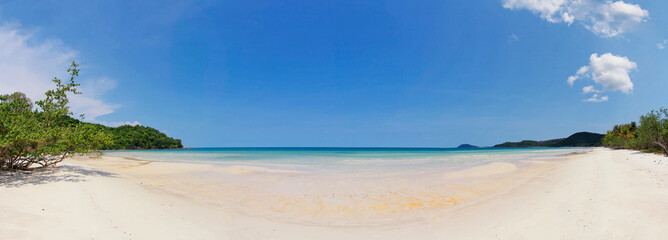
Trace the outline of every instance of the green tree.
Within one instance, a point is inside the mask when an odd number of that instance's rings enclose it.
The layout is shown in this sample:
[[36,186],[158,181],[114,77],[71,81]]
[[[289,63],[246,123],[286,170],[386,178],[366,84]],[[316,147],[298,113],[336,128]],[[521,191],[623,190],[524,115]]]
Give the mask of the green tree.
[[615,125],[611,131],[608,131],[606,135],[602,140],[603,145],[613,148],[635,148],[637,144],[638,128],[636,122],[632,122],[628,124]]
[[649,113],[640,117],[640,126],[638,129],[638,136],[640,141],[645,144],[650,145],[659,146],[668,156],[668,109],[662,107],[658,112],[653,110]]
[[32,111],[34,105],[33,104],[30,98],[27,97],[24,93],[20,92],[14,92],[14,93],[7,95],[3,95],[1,100],[0,101],[14,102],[17,103],[13,106],[13,110],[17,111],[21,111],[25,110],[28,111]]
[[80,85],[74,81],[79,72],[77,63],[73,62],[68,70],[70,77],[69,81],[65,82],[57,78],[52,79],[56,84],[56,88],[45,93],[45,99],[35,102],[39,109],[34,110],[31,100],[21,93],[16,93],[9,95],[0,96],[0,167],[4,170],[28,170],[41,167],[54,166],[70,155],[90,152],[110,142],[109,137],[105,134],[88,125],[75,124],[61,120],[70,116],[68,94],[80,94],[75,88]]

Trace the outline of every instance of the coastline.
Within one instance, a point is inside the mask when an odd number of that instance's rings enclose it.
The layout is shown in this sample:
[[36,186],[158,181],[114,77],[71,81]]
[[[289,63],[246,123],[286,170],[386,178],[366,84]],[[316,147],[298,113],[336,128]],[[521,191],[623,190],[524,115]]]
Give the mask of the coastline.
[[[430,239],[447,236],[454,239],[498,239],[618,238],[657,239],[668,234],[668,227],[662,226],[663,219],[668,218],[668,193],[663,189],[668,183],[668,163],[663,162],[665,157],[631,151],[595,148],[592,153],[564,156],[567,160],[551,161],[534,160],[525,162],[530,166],[519,167],[506,164],[486,165],[440,175],[438,181],[448,180],[448,188],[430,184],[411,189],[415,182],[393,177],[382,178],[380,184],[356,188],[337,186],[334,179],[306,177],[300,172],[249,166],[218,166],[203,164],[153,162],[104,157],[100,159],[69,159],[56,171],[46,172],[35,181],[27,178],[22,182],[4,175],[0,188],[0,220],[0,232],[13,239],[86,238],[116,239],[120,238],[145,239],[214,239],[224,237],[235,239],[306,239],[366,239],[370,238],[397,239]],[[283,194],[269,195],[247,187],[271,182],[301,178],[332,183],[323,191],[332,197],[319,202],[327,207],[301,209],[315,202],[294,203],[298,208],[277,205],[304,198],[313,199],[321,195],[301,190],[277,187]],[[252,175],[253,182],[243,185],[237,184],[240,176],[243,180]],[[346,206],[364,206],[365,211],[341,208]],[[234,202],[235,199],[257,199],[255,203]],[[423,182],[435,181],[431,175],[414,181]],[[209,178],[213,173],[223,173],[227,178]],[[366,180],[362,178],[356,180],[368,185],[379,179]],[[294,196],[284,201],[275,201],[285,196]],[[38,231],[35,226],[48,226]],[[324,191],[331,188],[336,189],[333,193]],[[368,200],[370,194],[379,198]],[[308,182],[296,181],[308,187]],[[338,193],[352,194],[342,197]],[[398,193],[391,197],[387,192]]]

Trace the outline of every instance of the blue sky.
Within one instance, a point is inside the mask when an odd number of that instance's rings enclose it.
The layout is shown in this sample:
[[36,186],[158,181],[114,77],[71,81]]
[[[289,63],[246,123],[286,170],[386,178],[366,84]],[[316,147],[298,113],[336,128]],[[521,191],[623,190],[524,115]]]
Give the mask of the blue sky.
[[[112,125],[137,123],[159,129],[193,147],[216,146],[376,146],[449,147],[464,143],[491,145],[505,141],[564,137],[578,131],[604,132],[615,124],[637,120],[640,115],[668,104],[668,48],[668,31],[668,2],[656,1],[484,0],[480,1],[364,1],[360,2],[290,1],[105,1],[0,1],[0,60],[0,92],[24,91],[34,98],[50,86],[48,80],[55,75],[62,77],[68,61],[75,60],[82,65],[81,81],[84,94],[73,100],[73,111],[86,113],[87,120]],[[568,77],[577,78],[571,87]]]

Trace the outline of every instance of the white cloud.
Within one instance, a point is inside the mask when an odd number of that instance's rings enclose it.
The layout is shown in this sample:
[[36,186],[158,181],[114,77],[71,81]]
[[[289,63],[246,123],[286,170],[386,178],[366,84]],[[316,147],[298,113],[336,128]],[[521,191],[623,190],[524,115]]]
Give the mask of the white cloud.
[[563,7],[566,3],[566,0],[503,0],[503,4],[504,8],[513,9],[527,9],[547,20],[551,22],[559,22],[563,20],[563,17],[559,17]]
[[[33,100],[43,99],[45,91],[53,88],[55,84],[51,81],[55,75],[65,80],[66,70],[69,65],[78,55],[77,51],[73,50],[57,40],[49,40],[41,41],[35,38],[32,33],[21,29],[19,24],[0,24],[0,74],[0,95],[17,91],[23,92]],[[78,80],[82,85],[79,89],[83,94],[70,96],[70,106],[75,115],[85,114],[87,120],[95,121],[97,117],[115,112],[113,111],[120,106],[104,102],[100,97],[107,91],[114,88],[116,84],[114,80],[106,77],[101,77],[93,80],[89,79]]]
[[[590,56],[590,61],[589,65],[581,67],[576,73],[575,75],[568,77],[567,82],[572,86],[575,81],[581,78],[589,78],[602,87],[601,90],[596,89],[593,85],[584,87],[583,90],[584,94],[589,93],[608,91],[620,91],[629,94],[633,89],[633,84],[628,73],[631,71],[637,69],[637,64],[631,61],[626,57],[617,56],[610,53],[606,53],[600,56],[595,53]],[[596,98],[597,94],[594,94],[594,96],[586,101],[596,102],[607,101],[609,97]],[[594,101],[597,99],[602,101]]]
[[582,89],[584,94],[591,93],[595,93],[600,91],[596,89],[595,88],[593,85],[589,85],[589,86],[582,87],[584,88]]
[[631,61],[626,57],[617,56],[607,53],[600,56],[593,54],[590,57],[590,71],[592,80],[601,85],[605,91],[620,91],[628,94],[629,92],[633,90],[633,84],[628,73],[632,70],[637,69],[637,64]]
[[664,40],[664,41],[658,43],[657,46],[658,49],[662,50],[664,49],[666,44],[668,44],[668,40]]
[[637,64],[631,61],[626,57],[617,56],[610,53],[606,53],[600,56],[595,53],[590,56],[590,62],[588,66],[584,66],[579,69],[576,74],[568,78],[568,83],[572,85],[575,80],[582,78],[591,78],[596,83],[602,86],[602,91],[619,91],[629,94],[633,89],[633,84],[628,73],[631,71],[637,69]]
[[582,66],[584,67],[579,68],[577,72],[575,73],[579,75],[585,74],[588,70],[589,72],[589,67],[587,66]]
[[645,20],[649,16],[649,12],[638,5],[619,1],[614,2],[610,1],[590,0],[502,0],[504,7],[511,10],[520,9],[526,9],[536,14],[550,22],[556,23],[563,22],[569,25],[576,21],[580,22],[588,29],[597,35],[603,37],[613,37],[623,33],[637,24]]
[[609,100],[608,96],[600,96],[600,98],[598,94],[593,94],[593,96],[589,98],[584,100],[584,101],[589,102],[604,102]]
[[567,23],[568,23],[569,26],[574,22],[575,18],[575,17],[566,12],[565,11],[562,15],[562,20]]
[[572,85],[573,87],[574,82],[578,79],[583,75],[586,74],[589,69],[589,67],[587,66],[582,66],[576,73],[576,75],[570,76],[568,77],[567,81],[571,87]]
[[512,34],[508,37],[508,43],[512,43],[518,41],[519,41],[519,37],[515,34],[514,33]]

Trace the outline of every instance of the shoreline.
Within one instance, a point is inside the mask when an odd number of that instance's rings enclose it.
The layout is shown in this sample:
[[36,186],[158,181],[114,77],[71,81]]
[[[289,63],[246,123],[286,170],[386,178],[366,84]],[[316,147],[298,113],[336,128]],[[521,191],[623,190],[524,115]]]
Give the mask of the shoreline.
[[[548,161],[534,160],[526,161],[529,166],[518,167],[506,164],[484,165],[439,176],[439,181],[454,183],[450,178],[462,180],[460,187],[475,194],[432,196],[455,188],[428,184],[435,181],[431,175],[413,180],[400,179],[396,176],[372,179],[356,178],[362,185],[381,181],[374,186],[350,187],[325,178],[302,173],[246,166],[228,168],[203,164],[171,163],[102,158],[87,160],[68,159],[61,168],[46,176],[43,182],[10,183],[11,177],[1,176],[6,182],[0,185],[0,196],[4,201],[0,205],[0,219],[13,219],[1,221],[0,231],[15,239],[46,239],[61,235],[65,238],[88,237],[110,239],[121,237],[181,239],[189,234],[198,233],[193,239],[212,239],[227,237],[232,239],[267,238],[285,239],[306,238],[333,239],[366,239],[370,237],[381,237],[385,239],[430,239],[447,236],[456,239],[504,239],[525,238],[558,239],[563,237],[590,238],[612,237],[654,239],[668,234],[668,228],[661,225],[663,219],[668,217],[668,192],[662,188],[668,184],[668,162],[665,157],[632,151],[595,148],[591,153],[565,156],[568,160]],[[318,188],[309,188],[308,181],[331,183],[328,194],[339,192],[320,202],[328,206],[320,208],[301,208],[315,204],[304,199],[318,199]],[[248,188],[267,183],[286,181],[303,189],[288,189],[279,184],[266,188]],[[34,221],[48,223],[42,235],[27,224]],[[274,206],[296,200],[298,208]],[[457,200],[451,205],[446,204],[448,196],[468,197]],[[90,228],[74,228],[74,224],[87,220]],[[230,200],[256,199],[255,203],[230,202]],[[560,235],[546,235],[552,229],[563,229]],[[212,179],[210,174],[221,174],[227,177]],[[353,207],[346,212],[345,206],[365,206],[362,210]],[[404,195],[389,196],[388,191],[394,193],[408,192]],[[375,201],[364,200],[370,196],[380,196]],[[382,203],[376,212],[371,203]],[[365,198],[348,195],[344,194],[367,194]],[[170,226],[181,226],[164,231],[158,230]],[[240,185],[239,179],[254,181]],[[381,208],[396,206],[388,212]],[[472,182],[467,179],[475,176],[479,179]],[[415,199],[421,193],[426,193],[422,199]],[[259,190],[272,190],[267,195]],[[52,196],[44,199],[35,196]],[[18,204],[24,208],[12,208]]]
[[[498,192],[506,191],[522,181],[556,164],[572,155],[564,156],[556,155],[545,159],[532,158],[511,162],[496,162],[466,167],[448,168],[437,171],[375,174],[368,172],[361,173],[329,174],[318,172],[305,172],[281,168],[273,164],[247,164],[233,163],[222,164],[197,162],[191,163],[144,160],[114,156],[104,156],[92,159],[86,158],[69,159],[74,163],[111,171],[142,184],[203,201],[232,213],[257,218],[264,218],[271,221],[323,227],[390,227],[408,223],[433,221],[441,213]],[[587,154],[592,150],[583,150],[576,153]]]

